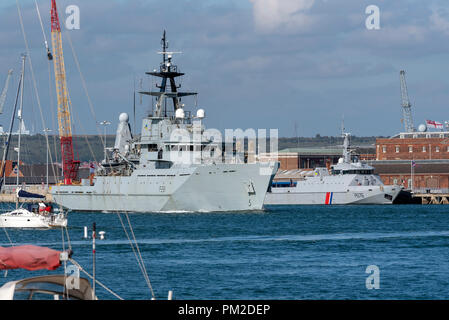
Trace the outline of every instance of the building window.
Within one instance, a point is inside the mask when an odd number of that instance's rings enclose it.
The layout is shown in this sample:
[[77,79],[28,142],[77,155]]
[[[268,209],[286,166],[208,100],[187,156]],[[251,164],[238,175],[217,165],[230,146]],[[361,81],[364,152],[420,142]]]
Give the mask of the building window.
[[436,152],[440,152],[440,147],[438,146],[436,146],[435,150]]
[[412,184],[412,179],[409,179],[408,182],[408,188],[410,188],[411,190]]
[[[385,153],[387,152],[386,147],[387,146],[383,146],[382,148],[382,152]],[[449,151],[449,146],[448,148],[448,153]]]
[[413,153],[413,147],[411,146],[409,146],[409,153]]
[[400,152],[400,148],[401,147],[397,146],[395,148],[396,153],[399,153]]
[[396,185],[397,185],[398,181],[396,178],[394,179],[393,180],[393,184]]
[[423,146],[422,148],[422,152],[426,152],[426,146]]

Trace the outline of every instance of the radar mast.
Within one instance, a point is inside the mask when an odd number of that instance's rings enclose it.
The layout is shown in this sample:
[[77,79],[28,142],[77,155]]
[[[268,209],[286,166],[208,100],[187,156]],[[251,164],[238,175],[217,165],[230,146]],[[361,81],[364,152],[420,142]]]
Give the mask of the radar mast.
[[168,51],[168,42],[166,38],[166,31],[164,30],[161,41],[162,51],[158,52],[163,58],[158,71],[153,69],[153,72],[146,72],[146,74],[162,78],[160,85],[156,84],[156,86],[160,91],[141,91],[138,93],[158,97],[153,116],[156,117],[167,117],[167,108],[162,108],[166,98],[171,98],[173,103],[173,113],[174,113],[183,106],[180,103],[180,98],[185,96],[198,95],[194,92],[178,92],[178,89],[182,86],[176,84],[175,78],[185,75],[179,71],[177,66],[173,64],[172,60],[174,54],[180,53],[182,52]]

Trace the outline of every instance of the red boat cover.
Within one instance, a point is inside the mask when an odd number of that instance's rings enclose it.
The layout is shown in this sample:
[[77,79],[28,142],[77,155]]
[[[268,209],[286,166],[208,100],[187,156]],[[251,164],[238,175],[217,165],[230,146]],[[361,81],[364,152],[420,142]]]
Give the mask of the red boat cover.
[[21,268],[32,271],[44,269],[51,270],[55,270],[61,265],[60,260],[60,252],[49,248],[41,247],[30,245],[22,245],[24,246],[8,247],[9,248],[0,247],[0,270],[15,269]]

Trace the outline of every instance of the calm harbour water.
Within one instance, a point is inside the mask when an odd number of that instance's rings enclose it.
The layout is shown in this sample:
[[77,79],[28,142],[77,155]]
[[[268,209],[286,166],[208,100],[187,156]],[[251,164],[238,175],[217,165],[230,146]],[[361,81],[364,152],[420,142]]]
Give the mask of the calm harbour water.
[[[405,299],[449,299],[449,206],[393,205],[389,206],[310,206],[268,207],[264,212],[194,213],[154,213],[129,215],[157,299],[166,299],[169,290],[173,290],[175,299]],[[150,294],[117,214],[111,213],[69,213],[69,233],[75,260],[91,273],[92,265],[91,241],[82,239],[84,225],[90,227],[96,221],[97,231],[106,231],[106,240],[97,240],[96,274],[99,280],[125,299],[150,299]],[[14,244],[32,244],[62,249],[61,230],[7,230]],[[0,285],[12,280],[39,275],[64,272],[62,267],[57,271],[39,271],[9,270],[6,277],[0,272]],[[366,267],[374,264],[380,269],[380,289],[366,289]],[[116,299],[103,289],[97,287],[99,299]],[[9,242],[4,230],[0,230],[0,245],[8,246]]]

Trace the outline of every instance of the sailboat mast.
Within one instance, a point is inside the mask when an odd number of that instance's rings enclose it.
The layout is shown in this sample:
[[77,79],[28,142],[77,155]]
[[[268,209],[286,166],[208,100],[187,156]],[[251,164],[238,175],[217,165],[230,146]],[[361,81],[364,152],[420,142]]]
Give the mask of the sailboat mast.
[[1,191],[3,186],[5,183],[5,177],[6,159],[8,158],[9,148],[11,141],[12,131],[14,126],[15,114],[16,112],[19,99],[22,78],[19,78],[19,83],[15,100],[14,107],[11,118],[9,132],[6,140],[4,143],[4,149],[2,163],[1,171],[0,190]]
[[[18,152],[17,171],[16,188],[20,187],[19,186],[20,168],[20,159],[21,139],[22,121],[23,100],[24,83],[25,65],[26,55],[22,53],[22,65],[21,78],[20,99],[20,106],[18,112],[19,127],[18,134]],[[16,202],[16,206],[17,208],[17,204]]]
[[[22,53],[22,70],[20,76],[20,84],[19,88],[20,92],[20,105],[19,110],[17,113],[17,117],[19,121],[19,137],[17,145],[17,163],[16,184],[16,191],[17,191],[19,187],[20,169],[20,139],[22,135],[22,120],[23,98],[23,84],[25,76],[25,63],[26,55]],[[16,210],[19,206],[19,198],[17,195],[16,200]]]

